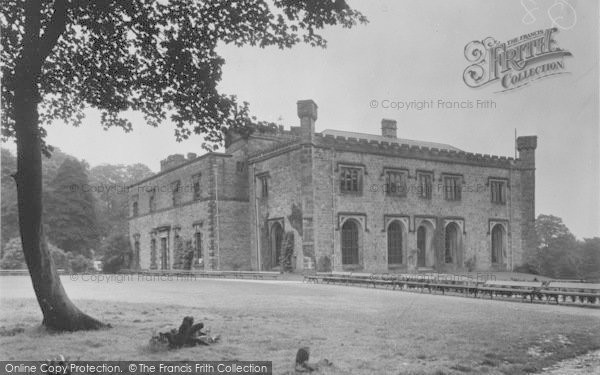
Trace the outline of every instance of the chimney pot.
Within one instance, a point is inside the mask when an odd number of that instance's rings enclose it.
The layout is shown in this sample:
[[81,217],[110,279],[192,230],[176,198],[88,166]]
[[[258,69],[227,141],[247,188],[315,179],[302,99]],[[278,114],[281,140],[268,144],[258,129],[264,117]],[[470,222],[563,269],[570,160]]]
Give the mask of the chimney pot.
[[312,143],[313,141],[315,130],[315,122],[317,118],[317,105],[313,100],[309,99],[310,100],[299,100],[297,103],[297,114],[300,119],[301,135],[303,142]]
[[311,99],[306,100],[299,100],[297,103],[297,113],[299,118],[302,119],[307,117],[315,121],[317,120],[317,104]]
[[392,119],[382,119],[381,123],[382,135],[382,136],[390,138],[397,138],[397,121]]

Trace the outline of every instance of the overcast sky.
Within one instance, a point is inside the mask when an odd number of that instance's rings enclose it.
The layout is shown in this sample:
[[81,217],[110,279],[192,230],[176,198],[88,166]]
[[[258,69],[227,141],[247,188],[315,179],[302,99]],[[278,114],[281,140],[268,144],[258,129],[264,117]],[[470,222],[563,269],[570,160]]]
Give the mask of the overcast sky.
[[[350,0],[351,4],[362,11],[371,23],[351,29],[333,28],[323,32],[329,42],[327,50],[298,45],[293,50],[223,47],[221,51],[226,63],[220,88],[225,93],[234,94],[250,103],[253,114],[260,119],[282,122],[286,127],[300,125],[296,115],[296,100],[313,98],[320,107],[316,130],[335,129],[379,134],[381,118],[392,118],[398,120],[398,137],[448,143],[466,151],[510,156],[514,155],[514,133],[538,136],[537,163],[536,212],[560,216],[578,237],[600,236],[599,127],[598,107],[599,65],[599,13],[597,0],[558,0],[455,0],[402,1],[396,0]],[[464,56],[465,44],[491,36],[502,42],[541,29],[552,27],[553,22],[547,11],[556,1],[573,7],[575,14],[563,13],[562,29],[555,38],[560,48],[569,50],[574,56],[564,60],[569,73],[540,80],[520,89],[502,93],[498,84],[476,89],[467,87],[462,80],[462,72],[469,65]],[[172,127],[167,123],[157,129],[146,126],[140,116],[131,115],[135,130],[127,135],[117,129],[102,132],[97,112],[89,111],[84,125],[76,129],[57,123],[48,129],[48,142],[94,165],[142,162],[157,172],[161,159],[172,153],[201,152],[202,139],[198,136],[181,143],[175,142]],[[494,100],[495,109],[447,109],[399,110],[382,108],[383,100],[398,101],[426,100],[461,101]],[[379,103],[378,108],[371,108],[373,99]],[[532,9],[528,15],[523,4]],[[556,15],[557,7],[549,12]]]

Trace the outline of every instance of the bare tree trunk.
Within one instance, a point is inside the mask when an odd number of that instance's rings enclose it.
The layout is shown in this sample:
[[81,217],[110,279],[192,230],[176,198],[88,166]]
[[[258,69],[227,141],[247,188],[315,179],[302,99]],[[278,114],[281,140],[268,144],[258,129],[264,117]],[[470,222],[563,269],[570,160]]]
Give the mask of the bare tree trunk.
[[51,329],[66,331],[97,329],[106,325],[80,311],[67,297],[54,265],[43,234],[42,217],[42,173],[41,144],[38,109],[39,95],[37,84],[41,72],[42,60],[40,53],[40,1],[28,1],[25,6],[26,12],[25,34],[23,49],[15,70],[15,89],[14,93],[15,129],[17,144],[17,172],[15,176],[17,187],[19,226],[25,259],[30,273],[35,293],[43,314],[43,325]]

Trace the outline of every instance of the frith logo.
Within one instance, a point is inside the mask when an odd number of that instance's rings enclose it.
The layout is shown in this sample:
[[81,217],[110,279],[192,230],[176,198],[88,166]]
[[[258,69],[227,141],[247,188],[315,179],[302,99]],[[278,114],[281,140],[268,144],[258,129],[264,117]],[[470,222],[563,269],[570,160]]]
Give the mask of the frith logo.
[[472,64],[467,67],[463,74],[463,80],[468,87],[477,88],[498,81],[502,87],[502,92],[524,86],[536,80],[554,75],[568,73],[565,69],[564,57],[572,56],[571,52],[559,48],[552,36],[559,31],[556,27],[544,30],[540,30],[515,38],[503,43],[497,41],[493,38],[489,37],[481,41],[473,41],[466,45],[464,52],[466,59]]

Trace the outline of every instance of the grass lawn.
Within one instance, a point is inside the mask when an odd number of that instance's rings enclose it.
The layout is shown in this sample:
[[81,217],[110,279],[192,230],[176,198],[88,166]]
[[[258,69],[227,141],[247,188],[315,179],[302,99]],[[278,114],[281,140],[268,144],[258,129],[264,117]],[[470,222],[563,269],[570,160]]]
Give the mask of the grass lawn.
[[[80,308],[114,327],[108,331],[49,334],[40,327],[41,315],[28,277],[4,276],[0,280],[0,359],[45,359],[61,354],[72,360],[132,359],[179,360],[273,360],[274,374],[281,374],[292,369],[296,351],[301,346],[311,347],[311,362],[327,357],[334,365],[323,374],[455,374],[466,373],[517,374],[538,371],[560,360],[600,349],[600,309],[511,302],[342,286],[304,284],[295,281],[273,282],[201,279],[184,281],[139,279],[134,275],[129,279],[95,282],[62,278],[67,292]],[[208,347],[198,347],[158,353],[149,350],[147,343],[153,332],[177,327],[187,314],[204,323],[213,335],[221,334],[221,342]],[[25,329],[11,337],[7,332],[20,327]]]

